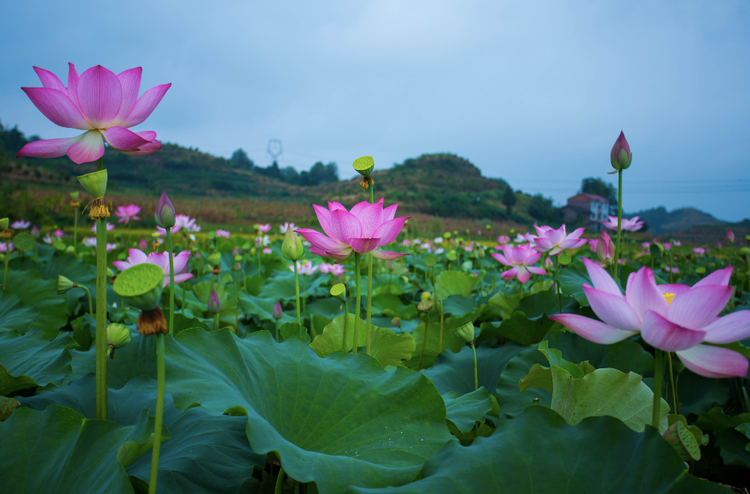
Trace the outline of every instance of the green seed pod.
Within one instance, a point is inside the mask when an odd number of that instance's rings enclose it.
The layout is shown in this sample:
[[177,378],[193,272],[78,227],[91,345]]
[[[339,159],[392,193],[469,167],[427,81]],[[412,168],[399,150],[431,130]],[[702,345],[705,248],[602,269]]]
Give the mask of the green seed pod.
[[401,319],[398,317],[393,317],[391,321],[391,325],[394,327],[400,327],[401,323]]
[[5,217],[7,218],[1,218],[0,221],[0,230],[7,230],[9,227],[9,218]]
[[57,290],[58,294],[64,294],[73,288],[77,286],[74,282],[64,276],[58,275]]
[[365,177],[369,177],[372,173],[374,169],[374,158],[370,156],[363,156],[358,158],[353,162],[353,166],[356,171]]
[[95,198],[99,198],[105,195],[106,191],[108,176],[107,170],[105,169],[77,177],[79,181],[86,191]]
[[248,242],[245,242],[241,247],[243,251],[247,251],[247,250],[251,249],[252,245]]
[[304,257],[304,249],[300,237],[291,228],[287,228],[284,240],[282,246],[282,254],[287,260],[296,261]]
[[343,302],[346,298],[346,286],[342,283],[338,283],[332,286],[330,290],[330,294]]
[[121,348],[127,345],[131,340],[131,330],[126,326],[119,323],[113,323],[108,325],[107,330],[107,337],[108,345],[111,345],[115,348]]
[[421,301],[431,300],[431,293],[425,291],[421,293],[420,297]]
[[164,274],[161,268],[153,264],[145,263],[132,266],[124,271],[115,279],[114,288],[115,293],[121,296],[126,303],[143,311],[150,311],[158,307],[163,288]]
[[36,239],[29,234],[25,232],[19,232],[13,239],[13,243],[15,250],[25,253],[32,251],[36,246]]
[[417,309],[422,312],[427,312],[431,310],[433,306],[433,302],[430,300],[423,300],[418,304]]
[[446,259],[450,261],[455,261],[457,258],[456,253],[453,249],[446,254]]
[[79,198],[79,194],[81,194],[77,191],[76,191],[68,193],[73,201],[77,201]]
[[461,338],[468,343],[474,342],[475,332],[474,326],[472,322],[469,322],[453,330],[456,335]]
[[431,268],[437,264],[437,258],[434,254],[430,253],[425,256],[424,262],[425,260],[425,265],[429,268]]
[[218,265],[220,262],[221,258],[221,254],[217,252],[213,252],[215,253],[210,254],[207,258],[210,264],[214,265]]
[[444,239],[448,240],[449,239],[450,239],[452,235],[451,232],[446,231],[443,235]]
[[685,462],[700,460],[701,456],[700,447],[698,443],[693,435],[682,421],[678,421],[674,423],[664,432],[663,437],[673,446],[680,456]]
[[243,258],[240,254],[234,256],[234,260],[237,262],[241,262]]

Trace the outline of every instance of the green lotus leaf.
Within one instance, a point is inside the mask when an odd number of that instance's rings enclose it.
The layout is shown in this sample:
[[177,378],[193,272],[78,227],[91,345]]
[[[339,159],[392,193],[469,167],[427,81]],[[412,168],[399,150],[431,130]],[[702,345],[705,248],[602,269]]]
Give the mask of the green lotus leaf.
[[666,494],[697,493],[704,494],[728,494],[727,488],[691,476],[685,469],[683,461],[672,447],[651,427],[641,434],[631,430],[621,422],[610,417],[591,417],[572,427],[555,412],[543,406],[533,406],[515,419],[501,422],[491,437],[476,439],[470,447],[463,447],[456,441],[450,443],[426,463],[418,480],[411,484],[393,488],[352,488],[346,492],[359,493],[419,494],[490,493],[598,494],[603,493],[633,494],[642,492]]
[[[425,369],[431,367],[440,353],[440,341],[441,329],[440,318],[436,310],[431,310],[429,321],[429,327],[425,327],[426,322],[424,316],[421,323],[412,333],[416,347],[411,359],[403,364],[412,369]],[[454,353],[459,352],[466,344],[465,340],[455,334],[453,330],[477,319],[484,311],[486,306],[482,305],[476,311],[460,317],[444,317],[442,332],[442,350],[450,349]],[[424,356],[421,355],[424,346]]]
[[468,298],[480,280],[479,277],[470,275],[459,271],[443,271],[437,278],[436,289],[435,294],[438,299],[444,300],[453,295],[461,295]]
[[542,341],[548,332],[557,324],[545,315],[535,320],[527,317],[525,313],[519,310],[515,310],[509,319],[505,319],[499,323],[489,322],[485,322],[481,324],[481,332],[477,338],[477,342],[485,341],[490,338],[505,338],[516,342],[523,346],[533,345]]
[[533,347],[529,347],[522,350],[514,357],[510,359],[501,374],[494,393],[500,407],[500,411],[510,418],[518,416],[524,409],[534,403],[533,399],[538,398],[540,405],[549,406],[551,402],[552,393],[546,389],[540,388],[534,388],[521,392],[518,381],[528,375],[534,364],[549,365],[548,361],[543,354]]
[[14,236],[12,241],[14,246],[15,250],[25,253],[31,252],[37,245],[36,238],[25,232],[21,232]]
[[26,388],[33,388],[38,386],[61,385],[65,377],[73,372],[71,362],[72,358],[68,347],[75,345],[74,339],[67,333],[59,334],[57,338],[50,342],[45,333],[40,330],[32,330],[23,335],[13,332],[0,333],[0,396],[7,395]]
[[65,299],[57,294],[57,279],[44,280],[39,272],[32,270],[19,272],[11,269],[8,273],[8,290],[16,295],[20,301],[29,306],[36,307],[38,312],[37,317],[30,322],[28,328],[40,329],[45,332],[49,341],[57,336],[60,328],[68,322],[67,309]]
[[484,422],[487,415],[499,418],[499,406],[493,395],[490,395],[484,387],[480,387],[476,390],[461,396],[457,393],[452,391],[442,395],[446,405],[447,415],[446,419],[451,421],[461,432],[467,432],[473,428],[476,422]]
[[[652,355],[636,342],[629,340],[625,340],[609,345],[601,345],[587,340],[569,331],[553,331],[548,334],[549,349],[555,348],[560,350],[564,359],[571,362],[580,362],[587,361],[596,368],[614,368],[626,373],[633,372],[642,374],[652,372],[654,367],[654,360]],[[684,398],[680,394],[680,401]],[[684,379],[681,373],[680,379]]]
[[19,333],[24,333],[31,322],[37,317],[38,313],[36,308],[27,305],[20,301],[16,295],[11,293],[5,293],[0,300],[0,332],[11,331],[15,331]]
[[386,486],[406,484],[415,478],[423,464],[451,439],[445,424],[445,405],[432,384],[423,375],[401,368],[388,373],[372,358],[362,353],[353,355],[337,352],[324,359],[319,358],[302,339],[294,338],[281,344],[275,343],[268,332],[256,332],[241,341],[227,330],[212,332],[188,330],[166,341],[167,377],[167,388],[180,411],[199,403],[210,414],[221,414],[228,409],[241,405],[247,412],[247,436],[253,450],[261,454],[276,451],[285,470],[292,478],[302,482],[316,482],[319,492],[342,492],[350,485]]
[[[463,395],[474,391],[474,366],[473,352],[469,346],[464,346],[458,353],[444,352],[439,356],[431,368],[425,370],[423,374],[430,379],[442,395],[453,392]],[[494,393],[499,379],[509,361],[518,355],[522,348],[511,344],[507,344],[493,349],[487,346],[476,346],[478,385],[486,388],[489,393]]]

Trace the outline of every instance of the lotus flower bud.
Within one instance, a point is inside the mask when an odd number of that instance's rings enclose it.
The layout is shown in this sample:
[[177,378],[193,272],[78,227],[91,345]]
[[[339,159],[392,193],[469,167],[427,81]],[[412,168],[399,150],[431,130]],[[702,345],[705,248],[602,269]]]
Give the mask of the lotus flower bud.
[[208,300],[208,304],[207,308],[210,313],[215,314],[219,313],[221,309],[220,301],[218,295],[214,289],[212,292]]
[[729,228],[726,234],[726,239],[730,244],[735,242],[735,236],[732,230],[730,229]]
[[292,261],[296,261],[304,257],[304,248],[298,234],[290,228],[288,228],[282,245],[282,253],[285,258]]
[[119,323],[113,323],[108,325],[107,330],[107,338],[108,346],[111,346],[115,348],[121,348],[127,345],[131,340],[131,330],[126,326]]
[[487,224],[485,228],[486,228],[487,231],[490,231],[491,229],[491,225],[489,224]]
[[33,225],[31,230],[30,233],[33,237],[37,238],[40,236],[40,232],[36,225]]
[[468,343],[473,343],[475,335],[475,330],[474,326],[472,322],[469,322],[453,330],[456,335],[461,338]]
[[57,284],[57,292],[61,295],[78,286],[74,282],[64,276],[60,275],[59,274]]
[[602,230],[599,240],[597,243],[596,250],[598,258],[605,266],[609,266],[613,264],[616,250],[615,246],[612,240],[606,232],[607,231]]
[[172,228],[175,224],[175,218],[176,216],[175,209],[164,190],[157,204],[155,214],[155,220],[158,226],[167,229]]
[[5,217],[7,218],[1,218],[0,221],[0,230],[7,230],[9,227],[9,218]]
[[423,291],[425,292],[422,292],[420,297],[421,299],[421,301],[430,300],[431,300],[431,293],[429,292]]
[[630,166],[632,159],[632,154],[630,150],[629,145],[622,130],[612,149],[610,155],[611,163],[614,169],[619,171],[626,169]]
[[330,290],[330,294],[335,297],[339,299],[340,301],[344,302],[346,298],[346,288],[345,284],[341,283],[336,283],[338,284],[333,285]]
[[276,302],[278,303],[274,306],[272,313],[273,318],[276,320],[280,320],[282,318],[283,314],[283,310],[280,302]]

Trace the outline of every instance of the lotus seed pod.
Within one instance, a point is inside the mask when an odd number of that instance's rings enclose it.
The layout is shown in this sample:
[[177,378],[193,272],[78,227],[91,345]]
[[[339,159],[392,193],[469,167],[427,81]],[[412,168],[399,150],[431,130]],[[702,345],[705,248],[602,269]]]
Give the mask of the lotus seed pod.
[[131,330],[126,326],[119,323],[113,323],[108,325],[107,330],[107,337],[108,345],[112,345],[116,348],[121,348],[127,345],[131,340]]
[[234,256],[234,260],[237,262],[241,262],[243,258],[241,255],[238,254]]
[[60,275],[59,274],[57,282],[57,291],[59,295],[64,294],[73,288],[77,286],[74,282],[64,276]]
[[241,247],[243,251],[245,251],[249,250],[252,246],[249,242],[245,242]]
[[15,250],[25,253],[31,252],[36,246],[36,239],[29,234],[25,232],[19,232],[13,239],[13,243]]
[[682,421],[677,421],[667,428],[663,436],[675,449],[683,460],[687,462],[700,460],[701,456],[700,447],[695,438]]
[[282,250],[282,254],[287,260],[296,261],[302,259],[304,256],[304,248],[300,238],[295,231],[290,228],[287,228],[281,250]]
[[739,251],[740,254],[745,255],[750,255],[750,248],[746,247],[742,247]]
[[210,264],[214,265],[218,265],[220,262],[221,258],[221,254],[218,252],[213,252],[215,253],[210,254],[207,258]]
[[370,156],[363,156],[358,158],[353,162],[353,166],[356,171],[365,177],[369,177],[372,173],[374,169],[374,158]]
[[447,232],[444,232],[443,236],[446,240],[450,239],[452,235],[451,232],[445,231]]
[[108,176],[107,170],[104,169],[77,177],[80,183],[89,194],[95,198],[100,198],[104,196],[106,192]]
[[333,285],[330,290],[330,294],[343,302],[346,298],[346,288],[345,284],[341,283],[336,283],[338,284]]
[[421,301],[431,300],[431,293],[429,292],[423,291],[420,297]]
[[491,225],[489,224],[487,224],[485,228],[486,228],[487,231],[490,231],[491,229]]
[[446,259],[450,261],[454,261],[457,259],[456,252],[453,250],[452,250],[446,254]]
[[425,256],[424,260],[425,264],[428,268],[431,268],[437,264],[437,258],[434,254],[430,253]]
[[275,320],[279,320],[282,318],[283,314],[283,309],[280,302],[277,302],[272,312],[272,316]]
[[153,264],[143,263],[132,266],[121,273],[116,278],[114,284],[114,291],[123,298],[124,302],[143,311],[152,311],[157,307],[160,301],[163,288],[164,274],[161,268]]
[[176,213],[174,208],[165,191],[164,190],[157,204],[155,212],[155,220],[158,226],[166,229],[171,228],[175,225],[176,219]]
[[9,218],[5,217],[7,218],[1,218],[0,221],[0,230],[7,230],[9,227]]
[[391,325],[394,327],[400,327],[401,325],[401,319],[398,317],[393,317],[391,321]]
[[79,192],[77,191],[76,191],[68,193],[73,201],[77,201],[79,198]]
[[433,302],[430,300],[423,300],[418,304],[417,308],[418,310],[423,312],[427,312],[431,310],[433,306]]
[[469,322],[453,330],[455,334],[461,338],[468,343],[474,342],[475,332],[474,326],[472,322]]
[[632,161],[632,154],[628,143],[622,131],[621,132],[612,148],[610,155],[611,163],[612,167],[616,170],[623,170],[628,168]]

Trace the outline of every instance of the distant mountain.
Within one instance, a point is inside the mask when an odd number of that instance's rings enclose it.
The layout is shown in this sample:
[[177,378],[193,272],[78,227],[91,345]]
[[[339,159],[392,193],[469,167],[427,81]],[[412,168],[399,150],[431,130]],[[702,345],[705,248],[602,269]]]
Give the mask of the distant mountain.
[[710,214],[691,207],[678,209],[668,212],[663,206],[655,208],[641,211],[628,215],[629,217],[638,216],[648,224],[648,232],[656,236],[661,234],[683,230],[698,226],[717,226],[726,225],[730,224],[714,217]]

